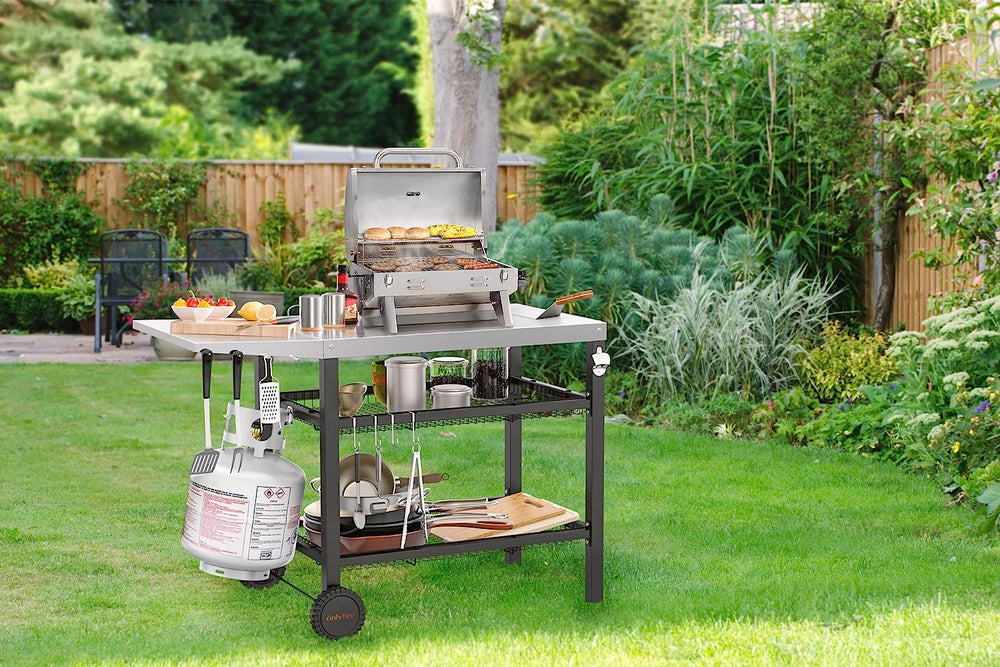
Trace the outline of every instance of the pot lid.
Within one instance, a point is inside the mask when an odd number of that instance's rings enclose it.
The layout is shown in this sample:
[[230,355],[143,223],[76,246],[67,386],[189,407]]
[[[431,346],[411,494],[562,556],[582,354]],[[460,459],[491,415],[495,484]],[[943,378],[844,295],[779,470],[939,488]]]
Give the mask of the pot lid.
[[319,500],[313,502],[306,506],[304,510],[304,514],[312,518],[319,519],[321,516],[321,505]]
[[467,394],[472,392],[472,388],[466,385],[460,384],[440,384],[431,388],[431,394],[453,394],[458,395]]
[[422,357],[416,356],[395,356],[385,360],[385,366],[408,365],[422,365],[427,363],[427,360]]

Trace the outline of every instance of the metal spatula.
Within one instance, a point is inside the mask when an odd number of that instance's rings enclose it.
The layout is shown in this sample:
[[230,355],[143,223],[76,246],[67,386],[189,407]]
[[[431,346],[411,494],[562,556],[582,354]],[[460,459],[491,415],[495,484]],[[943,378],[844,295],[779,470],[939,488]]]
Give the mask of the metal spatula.
[[593,290],[586,290],[573,294],[557,297],[552,304],[536,317],[536,319],[543,319],[557,316],[561,314],[563,305],[573,302],[591,298],[593,295]]
[[198,453],[193,459],[190,470],[190,475],[210,473],[214,471],[220,453],[212,448],[212,443],[210,419],[210,393],[212,358],[212,352],[207,349],[201,350],[202,358],[203,391],[204,409],[205,449]]

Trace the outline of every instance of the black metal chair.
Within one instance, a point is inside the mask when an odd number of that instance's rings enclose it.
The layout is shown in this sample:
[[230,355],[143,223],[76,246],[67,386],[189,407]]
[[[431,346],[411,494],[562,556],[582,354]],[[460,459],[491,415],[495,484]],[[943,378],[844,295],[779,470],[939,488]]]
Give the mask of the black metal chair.
[[[130,319],[119,317],[118,306],[130,305],[139,295],[143,288],[154,285],[159,281],[167,282],[167,265],[168,241],[165,235],[157,231],[140,229],[110,230],[102,234],[100,240],[100,270],[97,276],[95,294],[95,352],[100,352],[102,332],[105,340],[120,347],[122,334],[130,327]],[[106,315],[102,313],[103,308],[107,310]]]
[[210,274],[223,275],[244,265],[251,257],[251,246],[249,234],[243,230],[231,228],[205,228],[190,231],[186,237],[187,255],[187,269],[188,279],[193,286]]

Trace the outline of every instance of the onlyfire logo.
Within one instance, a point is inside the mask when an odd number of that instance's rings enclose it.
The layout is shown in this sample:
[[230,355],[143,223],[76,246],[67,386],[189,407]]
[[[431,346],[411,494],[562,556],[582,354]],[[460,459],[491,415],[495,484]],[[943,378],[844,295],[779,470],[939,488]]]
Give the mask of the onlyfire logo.
[[353,612],[346,612],[342,613],[338,613],[330,614],[325,617],[325,622],[333,622],[353,619],[357,617],[357,613]]

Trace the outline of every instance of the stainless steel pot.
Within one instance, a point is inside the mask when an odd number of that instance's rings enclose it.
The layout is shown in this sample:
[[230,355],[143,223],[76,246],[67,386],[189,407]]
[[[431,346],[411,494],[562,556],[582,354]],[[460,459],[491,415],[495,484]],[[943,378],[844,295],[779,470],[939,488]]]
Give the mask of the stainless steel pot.
[[436,409],[462,407],[469,407],[471,400],[472,388],[468,386],[460,384],[441,384],[431,388],[431,397],[432,409]]

